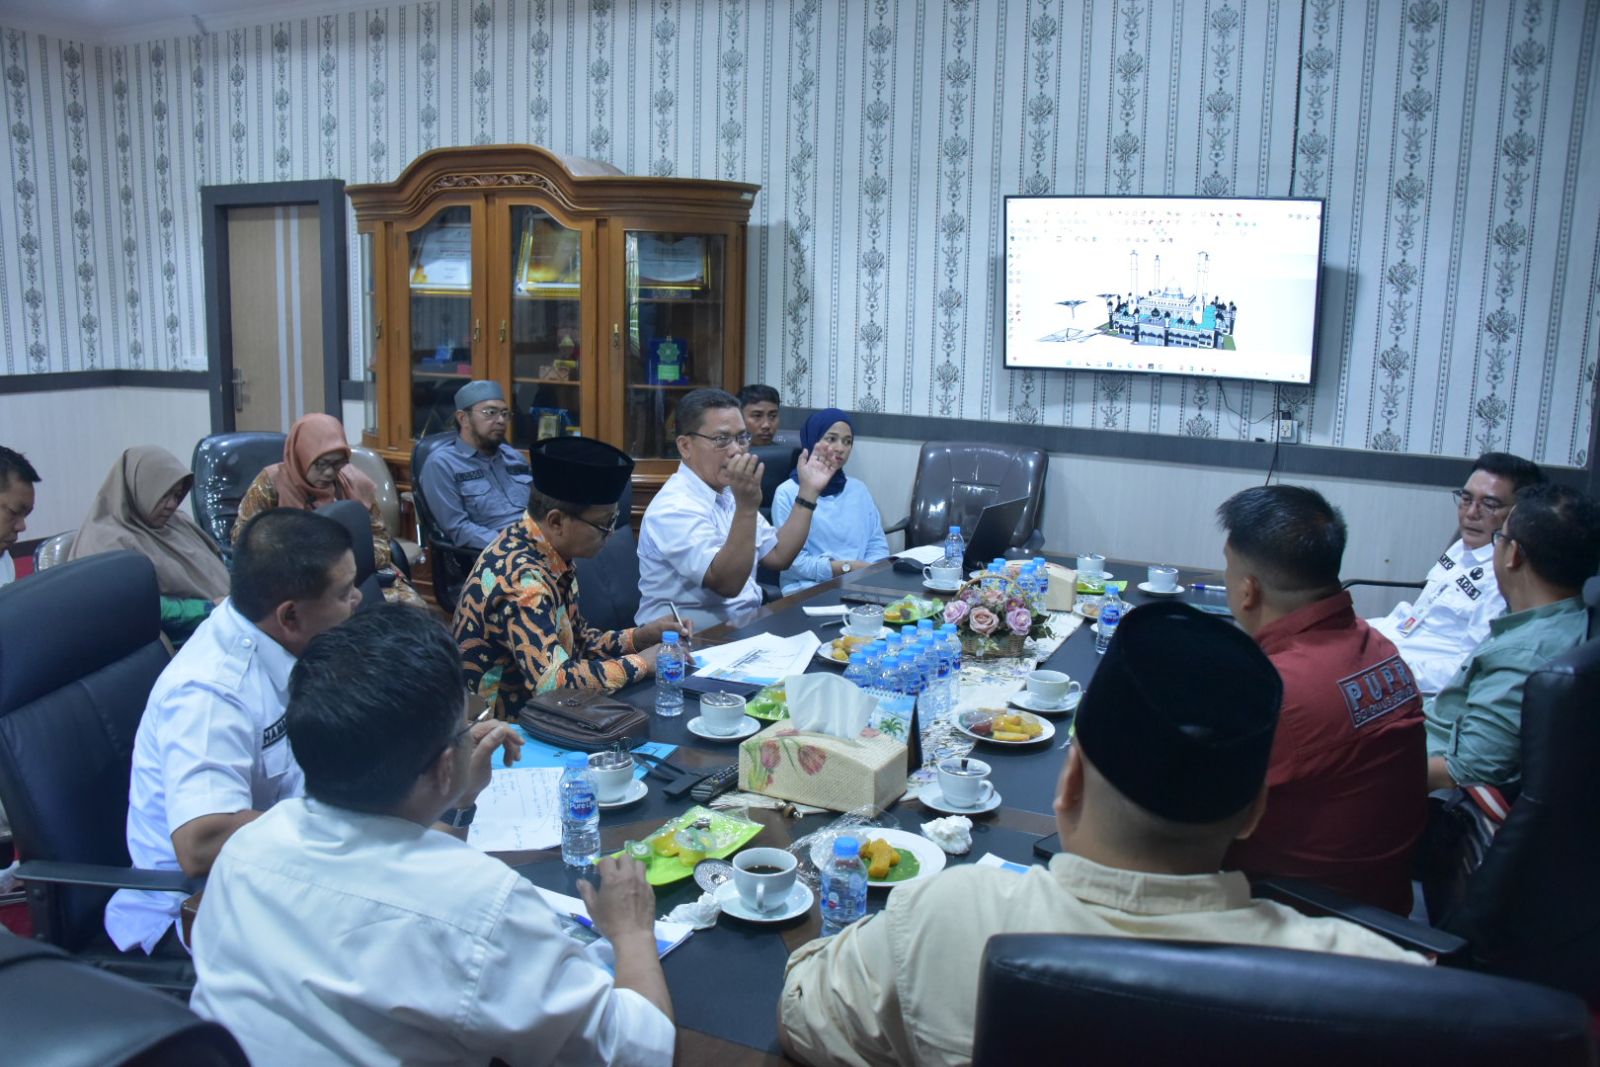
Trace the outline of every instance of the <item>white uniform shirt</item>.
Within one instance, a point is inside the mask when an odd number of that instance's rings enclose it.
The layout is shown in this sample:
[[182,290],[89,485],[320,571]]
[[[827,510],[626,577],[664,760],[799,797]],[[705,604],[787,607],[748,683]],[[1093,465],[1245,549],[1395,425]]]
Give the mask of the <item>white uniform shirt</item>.
[[440,831],[400,819],[354,812],[302,797],[284,802],[228,839],[213,870],[194,927],[194,960],[198,979],[190,1004],[198,1014],[227,1026],[254,1064],[449,1064],[503,1060],[511,1064],[671,1064],[676,1036],[672,1022],[643,996],[618,987],[590,951],[562,932],[556,916],[532,885],[503,863]]
[[[296,658],[239,613],[228,600],[218,607],[198,628],[158,678],[150,694],[135,740],[127,828],[129,853],[135,867],[179,870],[171,835],[174,830],[201,816],[270,809],[275,802],[303,793],[303,775],[291,752],[284,727],[288,680]],[[139,944],[149,952],[178,917],[183,899],[181,894],[119,890],[106,906],[105,929],[121,950]]]
[[652,500],[642,520],[638,548],[640,575],[640,602],[635,621],[642,625],[671,612],[671,604],[687,615],[690,610],[719,621],[741,625],[761,604],[761,591],[755,579],[756,563],[776,547],[778,534],[766,519],[757,514],[755,544],[748,578],[737,595],[729,599],[703,586],[704,575],[728,538],[736,507],[731,488],[715,491],[686,465],[681,465]]
[[1428,572],[1425,586],[1415,602],[1400,602],[1387,616],[1367,621],[1395,644],[1425,694],[1441,690],[1489,635],[1489,623],[1506,611],[1506,602],[1500,594],[1492,562],[1493,543],[1469,550],[1457,539]]

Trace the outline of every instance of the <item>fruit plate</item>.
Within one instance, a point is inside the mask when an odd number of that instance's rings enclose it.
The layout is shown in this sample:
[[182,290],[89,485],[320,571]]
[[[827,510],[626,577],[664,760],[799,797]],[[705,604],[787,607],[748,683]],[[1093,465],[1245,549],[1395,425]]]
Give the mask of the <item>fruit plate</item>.
[[884,619],[885,625],[898,626],[915,623],[924,618],[934,618],[943,615],[944,601],[938,598],[928,598],[908,595],[885,606]]
[[820,872],[831,857],[833,842],[837,836],[848,835],[856,838],[863,847],[874,838],[883,839],[900,854],[900,863],[890,868],[890,874],[884,879],[868,879],[869,887],[881,888],[897,886],[929,878],[943,869],[946,863],[945,853],[939,847],[920,835],[899,829],[866,827],[843,831],[842,835],[821,833],[811,847],[811,859]]
[[[963,711],[957,719],[957,728],[963,733],[984,742],[1004,746],[1032,745],[1046,742],[1055,735],[1055,726],[1049,721],[1029,712],[992,708]],[[1037,735],[1023,740],[1000,739],[992,736],[994,723],[1001,718],[1015,718],[1026,724],[1036,724],[1041,729]]]
[[748,716],[766,722],[775,722],[789,718],[785,689],[781,684],[766,687],[748,699],[745,711]]
[[[697,805],[667,822],[643,840],[651,846],[651,857],[648,862],[647,881],[653,886],[669,884],[692,876],[694,865],[704,858],[726,859],[761,831],[761,824],[723,812]],[[671,840],[678,831],[694,824],[703,817],[707,820],[716,844],[688,862],[679,854],[664,855],[656,851],[657,841]]]

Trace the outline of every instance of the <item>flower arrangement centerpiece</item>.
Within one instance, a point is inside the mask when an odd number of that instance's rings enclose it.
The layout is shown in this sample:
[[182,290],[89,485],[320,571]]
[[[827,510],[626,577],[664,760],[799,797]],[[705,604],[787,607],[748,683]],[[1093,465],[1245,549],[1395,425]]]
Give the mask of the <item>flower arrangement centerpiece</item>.
[[1028,638],[1049,636],[1049,617],[1029,603],[1020,585],[1011,577],[991,574],[967,581],[943,609],[943,621],[955,625],[962,644],[964,657],[977,659],[1015,657],[1023,654]]

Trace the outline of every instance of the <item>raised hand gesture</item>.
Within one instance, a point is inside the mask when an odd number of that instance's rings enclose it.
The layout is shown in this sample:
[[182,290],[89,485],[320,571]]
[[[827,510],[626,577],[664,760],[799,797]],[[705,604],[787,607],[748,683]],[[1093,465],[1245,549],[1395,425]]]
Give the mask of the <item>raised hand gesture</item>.
[[802,450],[797,461],[796,469],[799,488],[802,495],[809,500],[815,501],[834,475],[837,469],[814,451]]

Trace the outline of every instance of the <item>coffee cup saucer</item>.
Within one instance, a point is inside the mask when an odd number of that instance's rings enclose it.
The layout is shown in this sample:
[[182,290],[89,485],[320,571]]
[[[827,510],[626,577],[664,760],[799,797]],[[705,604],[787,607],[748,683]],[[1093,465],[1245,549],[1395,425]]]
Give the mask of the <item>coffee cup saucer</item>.
[[940,582],[925,578],[922,584],[925,589],[936,592],[951,593],[958,591],[961,587],[961,581],[947,582]]
[[806,913],[811,907],[815,899],[813,892],[805,883],[797,880],[783,899],[781,907],[763,912],[747,906],[743,900],[734,881],[729,880],[718,887],[714,894],[719,907],[726,914],[745,921],[760,923],[775,923],[792,919]]
[[1139,582],[1137,588],[1148,595],[1157,596],[1175,596],[1186,592],[1186,587],[1180,583],[1169,589],[1159,589],[1152,586],[1149,582]]
[[1020,709],[1043,715],[1066,714],[1075,711],[1081,701],[1082,691],[1078,690],[1069,693],[1063,701],[1053,704],[1042,701],[1034,694],[1024,689],[1012,694],[1008,700],[1011,705]]
[[753,735],[761,728],[761,723],[747,715],[741,718],[738,730],[727,734],[720,734],[710,731],[703,716],[697,716],[686,723],[688,730],[697,736],[710,741],[738,741]]
[[945,813],[967,815],[980,814],[992,811],[999,807],[1003,799],[997,789],[991,787],[986,798],[977,805],[970,807],[962,807],[954,804],[945,797],[938,781],[926,783],[916,797],[926,807]]
[[621,797],[614,801],[604,802],[598,802],[598,807],[603,810],[608,810],[627,806],[642,800],[648,793],[648,786],[643,779],[633,779]]

